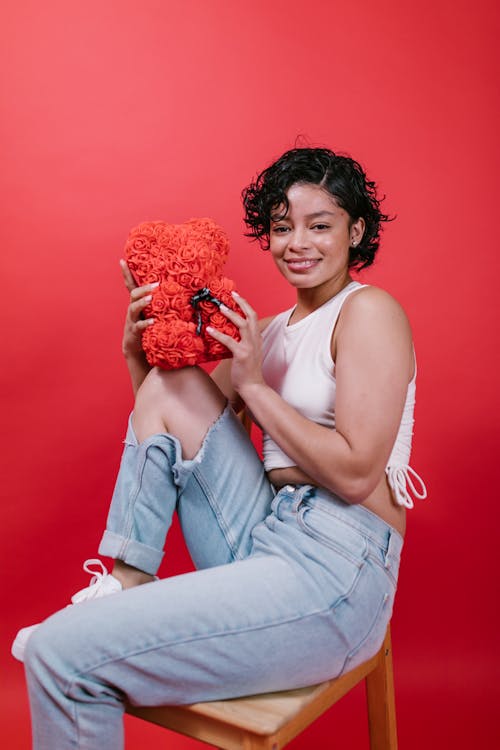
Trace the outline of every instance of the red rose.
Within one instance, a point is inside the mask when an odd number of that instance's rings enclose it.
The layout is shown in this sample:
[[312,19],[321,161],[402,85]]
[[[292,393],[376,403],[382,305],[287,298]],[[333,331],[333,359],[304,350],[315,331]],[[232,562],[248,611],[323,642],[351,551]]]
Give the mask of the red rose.
[[160,289],[161,293],[166,296],[173,296],[178,294],[184,289],[178,282],[171,278],[167,278],[167,279],[161,282]]
[[220,298],[224,293],[232,299],[229,292],[233,291],[235,286],[233,281],[225,277],[218,277],[210,280],[210,289],[214,295]]
[[[166,298],[156,293],[153,297],[151,304],[146,309],[150,309],[153,317],[158,316],[165,312],[168,308],[168,303]],[[145,317],[149,317],[149,311],[147,316]]]
[[220,330],[223,328],[228,320],[221,312],[217,311],[210,316],[210,325]]
[[170,237],[172,236],[172,229],[170,225],[162,221],[152,222],[152,231],[154,235],[159,241],[164,242]]
[[180,247],[179,250],[179,258],[184,262],[190,265],[197,260],[197,251],[195,247],[191,244],[187,244]]
[[201,312],[203,317],[206,318],[218,309],[216,305],[212,302],[208,300],[204,300],[198,303],[197,308]]
[[207,246],[202,244],[202,245],[197,247],[197,256],[201,263],[205,266],[208,262],[209,264],[212,254]]
[[180,293],[175,296],[169,297],[168,300],[169,309],[177,314],[180,319],[187,321],[193,321],[193,309],[190,303],[191,296],[189,292],[187,293]]
[[219,294],[219,298],[221,302],[234,311],[241,315],[243,315],[241,308],[240,308],[230,292],[225,291],[227,290],[222,290]]
[[238,341],[240,340],[239,329],[220,312],[215,312],[210,318],[210,325],[233,338]]
[[230,351],[224,345],[212,338],[208,343],[207,347],[207,351],[210,359],[218,359],[227,358],[231,356]]
[[169,274],[175,277],[188,272],[188,265],[181,260],[177,257],[170,257],[167,262],[167,266]]
[[206,278],[204,278],[200,276],[193,276],[193,279],[192,288],[196,290],[196,291],[207,286],[207,283]]
[[142,252],[147,249],[151,246],[151,238],[144,235],[139,234],[131,238],[129,242],[131,248],[138,252]]
[[[144,222],[138,226],[135,231],[138,234],[142,234],[145,236],[151,237],[155,236],[156,228],[157,225],[163,222]],[[134,229],[133,232],[134,234]]]
[[179,283],[184,287],[189,289],[193,291],[193,292],[197,290],[196,284],[193,278],[193,275],[187,271],[180,274],[176,277]]

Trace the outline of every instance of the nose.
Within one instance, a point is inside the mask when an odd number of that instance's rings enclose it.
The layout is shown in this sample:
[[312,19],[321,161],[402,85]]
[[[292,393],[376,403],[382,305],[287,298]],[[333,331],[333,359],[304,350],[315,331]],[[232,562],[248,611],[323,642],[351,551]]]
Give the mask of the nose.
[[309,243],[308,236],[306,228],[299,227],[295,227],[289,235],[289,240],[288,245],[289,249],[296,252],[301,251],[309,247]]

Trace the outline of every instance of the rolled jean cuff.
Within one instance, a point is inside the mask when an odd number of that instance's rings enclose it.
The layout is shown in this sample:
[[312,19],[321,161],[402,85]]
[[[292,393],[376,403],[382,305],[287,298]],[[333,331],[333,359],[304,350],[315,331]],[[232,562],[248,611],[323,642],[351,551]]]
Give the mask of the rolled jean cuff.
[[135,540],[124,538],[113,532],[106,530],[103,535],[98,551],[100,555],[117,559],[146,573],[152,575],[156,574],[163,558],[164,553]]

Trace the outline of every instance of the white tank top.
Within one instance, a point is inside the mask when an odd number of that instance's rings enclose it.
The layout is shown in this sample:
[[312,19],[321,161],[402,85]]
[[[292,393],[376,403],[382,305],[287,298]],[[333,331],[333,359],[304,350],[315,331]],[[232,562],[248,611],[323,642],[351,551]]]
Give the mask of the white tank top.
[[[302,415],[318,424],[334,429],[336,389],[335,364],[331,355],[331,337],[344,301],[352,292],[366,285],[353,281],[334,297],[299,322],[287,325],[294,308],[278,314],[265,329],[262,335],[263,347],[263,373],[266,383]],[[427,493],[422,480],[409,465],[414,418],[416,366],[415,375],[409,384],[400,427],[386,469],[387,477],[397,503],[410,508],[414,507],[410,492],[417,498],[424,499]],[[263,457],[266,471],[295,465],[294,461],[287,456],[265,431],[263,437]],[[415,484],[415,480],[420,486],[418,490]]]

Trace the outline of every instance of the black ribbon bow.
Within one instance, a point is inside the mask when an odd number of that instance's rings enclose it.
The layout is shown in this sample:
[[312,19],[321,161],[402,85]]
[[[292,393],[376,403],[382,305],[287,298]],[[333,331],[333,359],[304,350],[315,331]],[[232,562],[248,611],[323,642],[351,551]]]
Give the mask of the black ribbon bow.
[[201,336],[202,326],[202,317],[199,308],[200,303],[207,301],[213,303],[218,309],[222,304],[221,300],[211,294],[210,290],[206,287],[205,287],[198,290],[190,299],[190,303],[197,315],[197,323],[196,334]]

